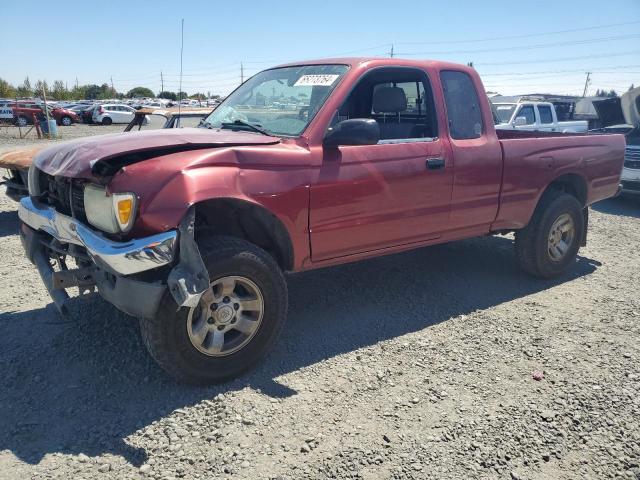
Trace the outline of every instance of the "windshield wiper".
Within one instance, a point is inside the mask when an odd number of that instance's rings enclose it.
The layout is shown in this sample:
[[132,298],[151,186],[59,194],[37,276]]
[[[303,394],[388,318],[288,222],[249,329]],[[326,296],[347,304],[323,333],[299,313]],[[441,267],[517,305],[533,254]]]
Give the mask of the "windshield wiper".
[[203,118],[198,125],[198,128],[205,128],[212,129],[213,127],[213,126],[210,122],[206,121]]
[[274,136],[261,128],[255,125],[245,121],[236,119],[234,122],[223,122],[221,125],[222,128],[228,127],[239,126],[244,126],[249,128],[253,131],[260,133],[267,136]]

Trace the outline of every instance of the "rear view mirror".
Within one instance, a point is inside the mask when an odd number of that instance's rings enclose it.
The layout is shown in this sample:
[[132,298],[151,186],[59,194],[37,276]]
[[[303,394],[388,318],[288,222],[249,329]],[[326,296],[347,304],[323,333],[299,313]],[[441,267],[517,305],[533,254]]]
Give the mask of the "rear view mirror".
[[380,129],[378,124],[374,119],[359,118],[357,119],[350,119],[342,121],[332,127],[328,128],[323,143],[325,147],[336,147],[340,145],[372,145],[377,144],[380,138]]
[[523,126],[527,124],[527,120],[526,117],[525,117],[520,116],[515,118],[514,122],[513,122],[515,126]]

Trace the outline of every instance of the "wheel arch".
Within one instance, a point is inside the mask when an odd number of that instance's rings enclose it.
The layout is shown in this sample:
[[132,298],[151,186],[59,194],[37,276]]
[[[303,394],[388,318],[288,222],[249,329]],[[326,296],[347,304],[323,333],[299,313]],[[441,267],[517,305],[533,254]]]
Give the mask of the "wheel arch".
[[210,235],[225,235],[244,239],[258,246],[270,254],[284,272],[294,269],[294,253],[293,244],[289,232],[282,221],[265,207],[249,200],[230,197],[222,197],[200,201],[194,204],[196,217],[195,222],[195,234],[197,240]]
[[542,198],[551,190],[560,190],[575,197],[580,203],[583,208],[587,206],[588,190],[587,181],[582,175],[575,173],[566,173],[555,178],[548,184],[538,199],[537,205],[539,204]]

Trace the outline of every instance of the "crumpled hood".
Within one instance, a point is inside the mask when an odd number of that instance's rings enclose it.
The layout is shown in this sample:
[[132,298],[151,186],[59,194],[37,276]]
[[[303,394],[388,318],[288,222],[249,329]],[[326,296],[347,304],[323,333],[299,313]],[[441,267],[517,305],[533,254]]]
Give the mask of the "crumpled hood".
[[183,128],[179,129],[166,129],[110,134],[67,141],[45,149],[36,154],[33,163],[37,168],[51,175],[80,178],[93,178],[92,169],[96,162],[107,163],[128,155],[137,154],[142,159],[155,157],[184,150],[203,149],[236,146],[277,144],[281,140],[276,137],[271,137],[257,133],[215,129],[193,128]]

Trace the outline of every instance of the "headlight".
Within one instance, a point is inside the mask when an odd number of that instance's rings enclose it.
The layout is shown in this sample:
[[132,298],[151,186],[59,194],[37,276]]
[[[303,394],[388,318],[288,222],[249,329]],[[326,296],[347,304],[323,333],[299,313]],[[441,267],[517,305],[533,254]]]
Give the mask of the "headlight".
[[106,232],[111,233],[126,232],[132,227],[135,219],[136,201],[136,195],[132,193],[116,193],[109,195],[104,187],[93,185],[87,185],[84,189],[84,202],[85,212],[88,222],[95,227]]
[[29,167],[28,174],[28,186],[29,196],[36,197],[40,196],[39,179],[39,171],[33,164]]

